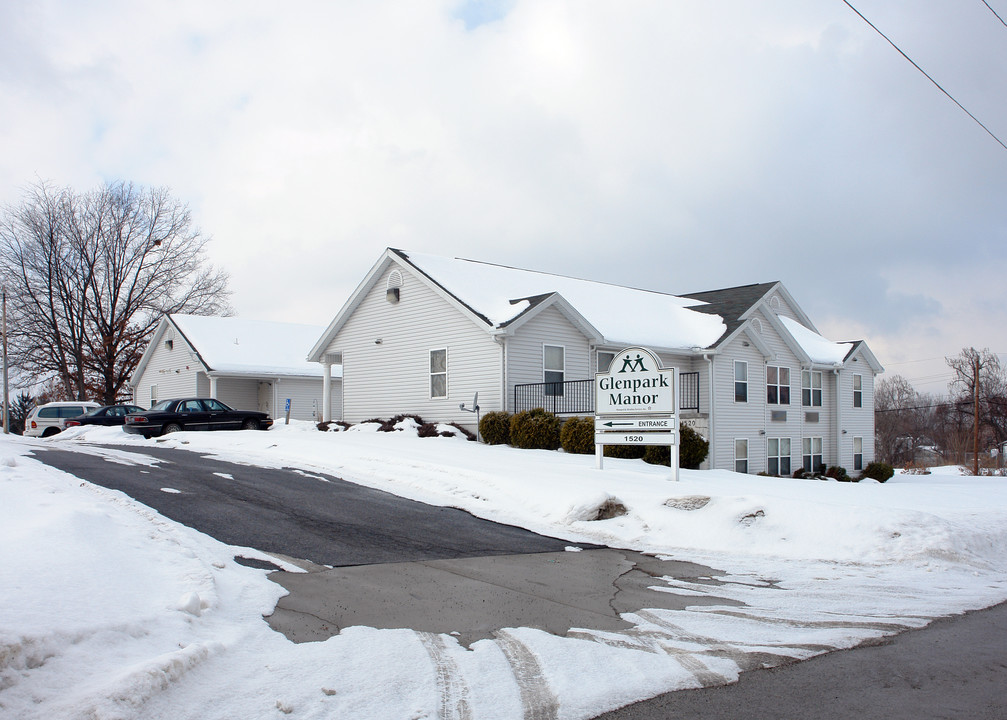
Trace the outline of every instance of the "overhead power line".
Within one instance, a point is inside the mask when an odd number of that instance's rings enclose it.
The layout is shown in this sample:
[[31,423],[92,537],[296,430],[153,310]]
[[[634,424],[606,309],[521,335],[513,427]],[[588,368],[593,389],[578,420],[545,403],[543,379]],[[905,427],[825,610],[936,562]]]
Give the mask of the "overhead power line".
[[992,8],[986,0],[982,0],[983,4],[988,8],[999,21],[1007,27],[1007,22],[1005,22],[1003,18]]
[[969,111],[935,80],[903,51],[886,35],[869,20],[847,0],[841,0],[866,23],[880,35],[898,52],[932,83],[936,87],[981,127],[1002,147],[1007,151],[1007,145],[973,114]]

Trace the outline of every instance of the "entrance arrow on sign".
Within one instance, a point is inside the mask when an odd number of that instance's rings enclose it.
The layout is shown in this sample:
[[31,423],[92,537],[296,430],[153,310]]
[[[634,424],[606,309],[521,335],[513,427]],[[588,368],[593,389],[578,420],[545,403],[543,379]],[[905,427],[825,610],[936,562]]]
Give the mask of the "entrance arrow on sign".
[[600,424],[606,427],[633,427],[637,423],[631,422],[618,422],[608,421]]

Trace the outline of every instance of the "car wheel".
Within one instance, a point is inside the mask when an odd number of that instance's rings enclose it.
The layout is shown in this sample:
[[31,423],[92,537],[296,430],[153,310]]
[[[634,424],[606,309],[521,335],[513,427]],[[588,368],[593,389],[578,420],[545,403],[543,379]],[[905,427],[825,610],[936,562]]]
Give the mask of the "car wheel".
[[243,421],[241,428],[244,430],[256,430],[259,426],[258,421],[252,418],[248,418]]
[[48,427],[43,431],[42,436],[43,438],[50,437],[60,432],[60,429],[55,427]]
[[170,423],[165,425],[163,429],[162,434],[167,434],[181,431],[183,429],[181,425],[177,423]]

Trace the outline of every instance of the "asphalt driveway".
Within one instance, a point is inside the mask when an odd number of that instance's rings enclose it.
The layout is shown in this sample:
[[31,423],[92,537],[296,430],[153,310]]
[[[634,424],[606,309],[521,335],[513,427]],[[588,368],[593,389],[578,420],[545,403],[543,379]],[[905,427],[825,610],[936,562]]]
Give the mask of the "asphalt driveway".
[[[562,551],[569,543],[515,527],[487,521],[455,508],[432,506],[354,484],[332,476],[293,469],[271,469],[225,462],[188,451],[159,447],[128,448],[125,452],[157,458],[154,464],[130,464],[119,459],[110,461],[99,455],[47,447],[33,452],[40,461],[104,487],[119,490],[165,516],[229,544],[249,547],[333,567]],[[125,449],[117,447],[116,458],[121,458]]]

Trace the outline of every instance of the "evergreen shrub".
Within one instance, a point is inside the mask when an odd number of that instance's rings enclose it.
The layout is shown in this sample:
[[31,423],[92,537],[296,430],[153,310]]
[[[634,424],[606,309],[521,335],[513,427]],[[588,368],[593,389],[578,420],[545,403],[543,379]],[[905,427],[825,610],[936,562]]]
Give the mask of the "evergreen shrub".
[[539,449],[554,450],[560,448],[560,420],[553,414],[541,408],[536,408],[531,410],[519,412],[510,418],[510,441],[513,446],[524,449]]
[[565,452],[573,454],[593,454],[595,450],[594,434],[595,434],[593,417],[569,417],[562,425],[560,432],[560,439],[561,445]]
[[862,473],[862,478],[871,478],[883,483],[889,479],[894,475],[894,469],[892,465],[881,462],[870,462]]
[[838,466],[830,466],[826,471],[825,476],[843,482],[852,482],[852,478],[848,474],[845,468]]
[[701,463],[709,456],[709,442],[690,427],[682,425],[679,429],[679,467],[687,469],[698,469]]
[[483,441],[487,444],[492,445],[510,444],[511,438],[510,433],[511,415],[503,411],[496,411],[488,413],[481,418],[479,424],[479,431]]

